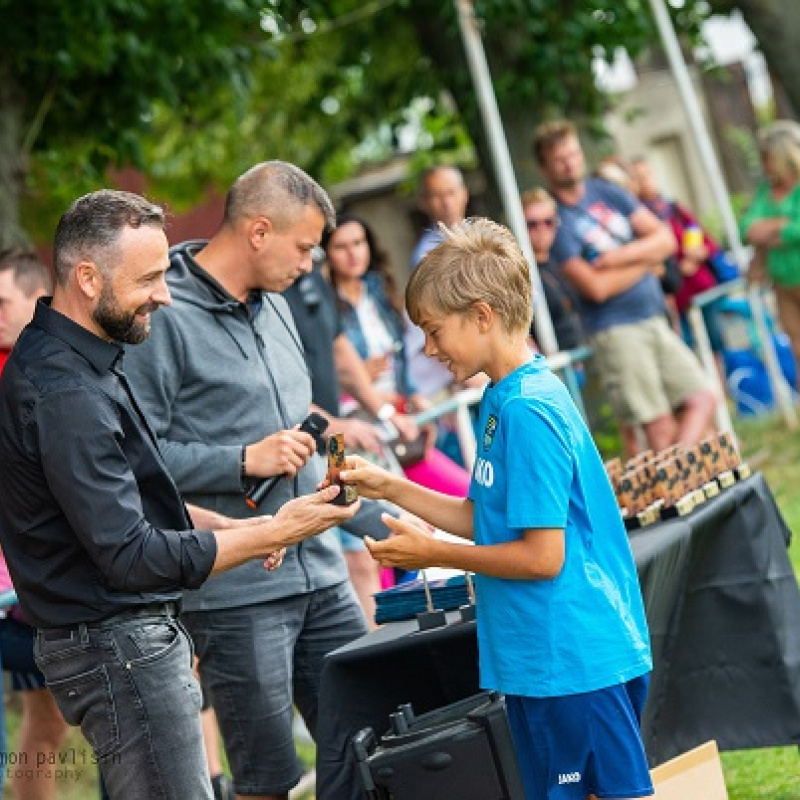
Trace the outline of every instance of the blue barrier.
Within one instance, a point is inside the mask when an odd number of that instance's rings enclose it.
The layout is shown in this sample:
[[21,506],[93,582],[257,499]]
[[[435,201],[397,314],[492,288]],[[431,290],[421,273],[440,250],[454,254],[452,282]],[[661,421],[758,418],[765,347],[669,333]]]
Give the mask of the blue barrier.
[[[759,354],[754,349],[723,349],[722,353],[730,396],[735,401],[737,410],[740,414],[747,415],[768,413],[775,408],[775,400],[765,366]],[[787,382],[793,390],[797,390],[797,369],[786,334],[773,334],[773,342],[780,367]]]

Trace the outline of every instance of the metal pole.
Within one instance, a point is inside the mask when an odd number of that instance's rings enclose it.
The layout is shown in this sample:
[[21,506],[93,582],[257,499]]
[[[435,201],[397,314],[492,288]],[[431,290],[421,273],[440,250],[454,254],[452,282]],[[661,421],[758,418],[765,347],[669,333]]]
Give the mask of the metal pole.
[[714,384],[718,397],[716,420],[718,430],[733,432],[732,421],[725,398],[725,392],[718,375],[718,370],[702,311],[697,305],[691,304],[688,313],[688,319],[695,343],[699,358],[707,373],[716,377]]
[[[722,217],[730,248],[737,263],[742,270],[746,262],[746,256],[727,189],[713,147],[674,28],[663,0],[650,0],[653,15],[678,88],[691,130],[696,141],[712,192]],[[768,332],[762,302],[757,292],[751,290],[748,295],[755,323],[761,337],[766,369],[773,389],[773,393],[783,413],[786,423],[792,428],[796,426],[797,421],[790,390],[785,380],[777,358],[772,338]]]
[[548,356],[558,352],[558,346],[535,259],[529,240],[517,183],[501,119],[481,38],[474,15],[471,0],[456,0],[457,15],[470,71],[474,85],[507,220],[529,264],[533,288],[534,320],[538,342],[544,353]]

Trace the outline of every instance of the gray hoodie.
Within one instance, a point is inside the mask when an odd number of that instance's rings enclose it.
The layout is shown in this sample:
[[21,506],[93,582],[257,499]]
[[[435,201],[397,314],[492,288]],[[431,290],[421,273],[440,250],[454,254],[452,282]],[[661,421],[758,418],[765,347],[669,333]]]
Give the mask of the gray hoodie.
[[[289,307],[282,296],[265,292],[255,298],[259,306],[254,315],[211,277],[192,258],[206,243],[194,240],[170,249],[171,266],[166,276],[174,304],[153,314],[151,335],[145,343],[125,350],[124,367],[137,397],[158,439],[165,461],[186,501],[236,518],[275,513],[288,499],[313,492],[326,471],[323,459],[315,455],[294,479],[280,479],[256,513],[246,506],[240,472],[242,446],[301,423],[310,412],[311,381]],[[209,579],[200,589],[184,594],[184,609],[190,611],[241,606],[317,590],[349,579],[336,533],[329,531],[288,549],[282,566],[274,572],[265,571],[259,559]]]

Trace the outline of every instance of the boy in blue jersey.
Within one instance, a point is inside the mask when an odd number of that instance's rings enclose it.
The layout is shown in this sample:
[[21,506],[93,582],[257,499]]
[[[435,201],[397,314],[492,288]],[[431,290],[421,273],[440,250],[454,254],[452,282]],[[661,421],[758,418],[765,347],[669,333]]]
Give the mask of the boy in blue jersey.
[[484,370],[491,377],[480,406],[478,450],[468,499],[446,497],[352,457],[341,478],[357,485],[362,496],[387,498],[437,527],[475,542],[475,547],[440,541],[408,523],[386,519],[396,535],[383,542],[365,541],[379,563],[413,570],[433,565],[476,572],[480,687],[503,692],[528,800],[626,799],[650,796],[653,792],[640,735],[640,719],[652,663],[642,600],[635,567],[615,498],[592,437],[566,389],[541,356],[532,356],[525,341],[532,317],[531,286],[528,265],[509,230],[488,220],[475,218],[443,232],[443,242],[420,263],[408,284],[406,298],[410,317],[426,334],[426,354],[439,358],[460,382]]

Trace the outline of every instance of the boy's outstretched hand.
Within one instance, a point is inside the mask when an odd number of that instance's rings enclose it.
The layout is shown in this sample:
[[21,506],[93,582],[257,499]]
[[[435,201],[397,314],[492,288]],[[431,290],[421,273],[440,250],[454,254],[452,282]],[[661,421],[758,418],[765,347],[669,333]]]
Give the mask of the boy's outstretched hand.
[[413,523],[384,514],[381,518],[394,534],[384,541],[376,541],[368,536],[364,537],[364,541],[373,558],[383,566],[394,566],[409,570],[419,569],[434,565],[436,542],[429,530],[424,528],[419,524]]
[[[340,471],[339,477],[343,482],[356,486],[359,496],[371,499],[385,499],[392,474],[359,456],[349,455],[345,459],[346,467]],[[328,485],[327,478],[319,487],[324,487]]]

